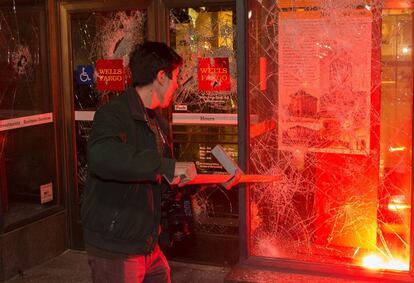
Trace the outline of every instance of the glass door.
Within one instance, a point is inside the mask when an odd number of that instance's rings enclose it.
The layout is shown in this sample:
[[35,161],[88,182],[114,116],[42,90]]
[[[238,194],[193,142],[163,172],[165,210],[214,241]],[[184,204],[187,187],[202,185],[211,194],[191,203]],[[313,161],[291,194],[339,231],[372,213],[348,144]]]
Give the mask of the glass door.
[[[169,7],[169,17],[170,44],[184,60],[179,79],[180,86],[173,100],[172,113],[174,152],[176,159],[180,161],[195,161],[198,174],[222,174],[226,172],[213,156],[210,150],[219,143],[236,162],[238,158],[237,135],[237,66],[235,1],[228,1],[219,5],[208,5],[205,1],[201,4],[194,0],[190,5],[186,3],[180,6]],[[171,203],[170,224],[173,244],[166,254],[172,258],[190,261],[210,263],[223,265],[238,262],[238,188],[227,190],[219,186],[214,186],[187,186],[180,191],[175,201]]]
[[[128,70],[129,56],[135,45],[147,39],[155,39],[154,25],[151,21],[155,8],[151,1],[142,1],[132,5],[127,1],[118,1],[114,5],[106,2],[92,4],[79,2],[74,4],[62,4],[61,8],[64,22],[62,26],[63,41],[61,45],[69,48],[63,48],[63,61],[68,80],[64,81],[65,89],[69,90],[65,94],[65,112],[71,117],[68,121],[69,135],[73,137],[68,146],[72,151],[72,159],[67,160],[74,178],[69,181],[71,206],[72,247],[83,249],[83,242],[80,221],[80,208],[87,171],[86,156],[86,146],[94,114],[97,109],[108,102],[111,98],[120,95],[130,83],[130,74]],[[117,71],[110,74],[105,73],[108,69]]]

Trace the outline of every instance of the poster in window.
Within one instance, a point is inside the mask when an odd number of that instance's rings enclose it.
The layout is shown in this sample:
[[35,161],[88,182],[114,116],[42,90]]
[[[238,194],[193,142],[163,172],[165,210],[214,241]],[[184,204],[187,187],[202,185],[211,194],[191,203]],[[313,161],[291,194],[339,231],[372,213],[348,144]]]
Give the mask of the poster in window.
[[278,109],[279,117],[279,142],[280,149],[292,150],[299,148],[314,152],[344,153],[353,154],[367,154],[370,147],[371,44],[371,33],[372,15],[367,11],[356,11],[333,21],[316,11],[298,13],[294,12],[281,12],[279,20],[279,101]]

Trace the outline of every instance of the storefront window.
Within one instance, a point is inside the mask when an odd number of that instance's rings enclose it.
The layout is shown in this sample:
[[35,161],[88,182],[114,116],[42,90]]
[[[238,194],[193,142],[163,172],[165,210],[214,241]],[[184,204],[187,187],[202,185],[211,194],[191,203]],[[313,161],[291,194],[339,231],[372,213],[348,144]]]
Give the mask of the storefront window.
[[6,229],[41,213],[59,203],[57,191],[55,142],[51,93],[49,89],[49,77],[48,64],[45,8],[40,1],[26,1],[25,6],[17,1],[6,1],[0,7],[0,80],[0,175],[1,209],[5,217]]
[[412,101],[413,85],[412,36],[412,9],[388,9],[384,6],[355,1],[261,1],[249,0],[248,5],[248,97],[250,120],[249,172],[253,174],[276,175],[281,177],[279,182],[249,186],[248,212],[249,226],[249,256],[310,262],[342,264],[376,269],[408,271],[410,263],[410,244],[412,153]]
[[381,49],[381,99],[380,122],[380,179],[378,221],[378,232],[379,240],[377,244],[381,246],[381,250],[385,250],[389,259],[402,259],[407,267],[410,253],[410,243],[411,199],[412,189],[411,185],[412,173],[412,125],[413,79],[412,40],[413,27],[412,16],[412,10],[405,10],[387,9],[382,12]]

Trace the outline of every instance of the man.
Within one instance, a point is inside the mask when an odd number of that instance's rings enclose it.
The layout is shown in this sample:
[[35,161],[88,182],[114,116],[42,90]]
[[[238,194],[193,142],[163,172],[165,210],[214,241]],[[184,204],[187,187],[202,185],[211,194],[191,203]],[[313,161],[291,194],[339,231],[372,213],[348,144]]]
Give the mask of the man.
[[158,244],[161,209],[161,191],[166,185],[164,178],[170,181],[176,176],[182,176],[186,180],[191,180],[195,174],[195,167],[192,162],[188,167],[173,161],[172,156],[167,125],[157,110],[168,107],[177,88],[177,78],[182,59],[176,52],[163,43],[147,42],[136,47],[130,58],[130,67],[132,75],[133,87],[126,90],[124,94],[115,98],[96,112],[88,145],[88,178],[85,186],[84,199],[82,203],[82,221],[86,248],[93,282],[170,282],[169,266]]

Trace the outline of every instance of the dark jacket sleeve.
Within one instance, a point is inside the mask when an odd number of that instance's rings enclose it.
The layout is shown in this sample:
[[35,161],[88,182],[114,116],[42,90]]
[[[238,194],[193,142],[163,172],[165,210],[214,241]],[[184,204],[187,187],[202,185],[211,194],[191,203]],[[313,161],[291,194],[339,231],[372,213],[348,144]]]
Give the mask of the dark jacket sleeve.
[[95,116],[88,145],[88,166],[90,173],[95,175],[102,179],[118,181],[132,182],[137,181],[155,181],[159,176],[165,175],[170,176],[174,174],[175,162],[173,159],[162,158],[157,150],[145,149],[139,149],[122,141],[119,133],[125,128],[125,122],[121,117],[122,114],[109,107],[103,107],[95,113]]

